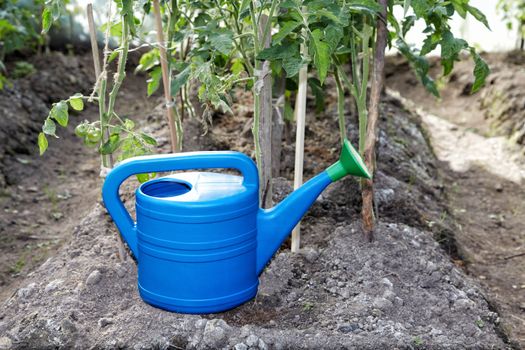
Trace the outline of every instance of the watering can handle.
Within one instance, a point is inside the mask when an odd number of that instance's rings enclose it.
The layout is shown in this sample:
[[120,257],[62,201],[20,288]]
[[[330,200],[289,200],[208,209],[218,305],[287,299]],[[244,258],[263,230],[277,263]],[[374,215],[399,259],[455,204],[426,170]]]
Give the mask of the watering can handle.
[[135,223],[121,201],[119,194],[120,185],[129,177],[135,174],[158,172],[165,172],[175,170],[208,169],[212,168],[235,169],[241,172],[243,176],[243,184],[246,186],[258,186],[258,171],[254,162],[247,156],[241,153],[228,151],[218,151],[214,152],[191,152],[174,154],[143,156],[131,158],[122,162],[110,171],[105,180],[102,191],[102,195],[105,206],[112,217],[116,225],[135,257],[138,257],[136,227]]

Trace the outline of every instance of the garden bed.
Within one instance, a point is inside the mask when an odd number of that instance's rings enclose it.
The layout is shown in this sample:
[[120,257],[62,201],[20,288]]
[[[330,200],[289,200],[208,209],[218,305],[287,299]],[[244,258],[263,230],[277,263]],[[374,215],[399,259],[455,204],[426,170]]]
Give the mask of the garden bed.
[[[505,348],[505,343],[498,330],[499,318],[490,308],[478,284],[462,272],[450,259],[456,252],[449,216],[442,200],[443,193],[435,158],[420,128],[418,118],[403,109],[397,100],[387,97],[382,105],[381,128],[379,139],[379,169],[376,180],[379,221],[374,242],[366,244],[362,236],[359,213],[360,201],[357,181],[346,179],[330,186],[315,203],[303,221],[303,250],[296,255],[283,248],[263,273],[258,296],[253,300],[231,311],[213,315],[183,315],[161,311],[140,301],[136,285],[136,266],[134,261],[119,262],[116,253],[116,229],[102,206],[96,205],[74,229],[70,241],[54,256],[32,273],[4,304],[0,313],[0,344],[20,348],[58,347],[63,348],[114,348],[118,347],[159,348],[330,348]],[[217,116],[212,131],[203,136],[197,121],[186,121],[185,148],[189,150],[208,149],[251,150],[251,136],[230,128],[249,123],[251,111],[237,111],[234,117]],[[323,169],[338,156],[338,135],[329,133],[336,128],[335,105],[331,104],[322,116],[309,116],[306,133],[305,170],[308,177]],[[148,117],[148,131],[160,136],[161,143],[165,144],[166,138],[162,111],[158,109]],[[275,201],[290,192],[290,181],[284,177],[275,180]],[[291,175],[286,161],[293,150],[285,144],[282,171],[286,178]],[[133,182],[128,182],[126,198],[129,206],[133,204],[131,193]],[[349,135],[355,136],[354,124],[350,123]]]

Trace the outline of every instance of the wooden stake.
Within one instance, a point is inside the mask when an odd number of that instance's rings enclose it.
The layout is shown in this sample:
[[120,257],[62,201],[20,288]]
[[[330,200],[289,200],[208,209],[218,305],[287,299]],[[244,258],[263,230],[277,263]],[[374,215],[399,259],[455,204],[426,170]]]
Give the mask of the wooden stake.
[[[272,82],[270,62],[265,60],[262,64],[261,75],[259,78],[263,82],[262,87],[259,93],[260,103],[260,120],[259,133],[261,168],[259,170],[261,181],[261,204],[263,208],[271,208],[273,205],[272,196],[273,192],[272,179]],[[263,14],[259,21],[259,38],[263,38],[265,29],[269,20],[267,15]],[[267,35],[261,47],[266,48],[270,47],[271,40],[271,36]]]
[[[295,107],[295,117],[297,125],[296,134],[295,164],[294,175],[294,191],[301,186],[303,181],[303,171],[304,149],[305,120],[306,112],[307,82],[308,65],[304,64],[301,68],[299,74],[299,84]],[[292,232],[291,252],[299,252],[300,246],[300,223],[298,223]],[[301,49],[303,56],[306,55],[307,49],[304,43]]]
[[160,10],[159,0],[153,0],[155,20],[160,57],[160,60],[165,99],[167,111],[167,116],[170,133],[171,145],[172,152],[179,152],[179,146],[174,114],[174,103],[171,94],[170,78],[168,71],[168,63],[166,51],[166,44],[164,38],[164,34],[162,26],[162,20]]
[[282,142],[284,125],[285,101],[285,90],[286,76],[283,70],[274,83],[273,93],[275,93],[276,101],[272,114],[273,121],[272,126],[272,176],[276,177],[280,176],[282,146]]
[[[375,147],[377,135],[377,125],[380,111],[379,107],[384,81],[384,70],[385,52],[388,32],[386,27],[387,5],[387,0],[377,0],[381,8],[380,18],[377,19],[377,34],[371,83],[371,91],[369,105],[369,112],[368,123],[366,131],[366,138],[364,150],[364,161],[371,174],[374,174],[375,168]],[[363,205],[362,210],[363,226],[366,239],[370,241],[373,239],[374,217],[374,203],[373,199],[374,195],[373,180],[369,180],[365,179],[362,183],[362,193]]]

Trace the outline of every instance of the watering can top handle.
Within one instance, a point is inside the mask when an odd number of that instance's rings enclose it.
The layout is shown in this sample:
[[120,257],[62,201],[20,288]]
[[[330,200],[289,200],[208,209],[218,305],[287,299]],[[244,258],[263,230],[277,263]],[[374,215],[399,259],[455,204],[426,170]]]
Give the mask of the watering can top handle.
[[197,152],[135,157],[122,162],[110,171],[103,185],[102,194],[105,206],[112,217],[115,223],[134,255],[138,258],[138,250],[137,237],[135,229],[135,224],[122,202],[119,195],[119,186],[130,176],[135,174],[155,172],[163,172],[175,170],[208,169],[212,168],[235,169],[239,170],[242,174],[244,178],[242,183],[246,186],[258,187],[258,171],[254,162],[248,157],[242,153],[227,151],[219,151],[215,152]]
[[124,161],[117,165],[108,175],[107,180],[116,176],[120,178],[125,177],[122,181],[126,178],[135,174],[157,172],[164,172],[178,170],[205,169],[215,168],[228,169],[235,169],[243,173],[243,185],[258,185],[258,171],[253,161],[247,156],[239,152],[227,151],[216,151],[212,152],[191,152],[171,154],[143,156],[131,158]]

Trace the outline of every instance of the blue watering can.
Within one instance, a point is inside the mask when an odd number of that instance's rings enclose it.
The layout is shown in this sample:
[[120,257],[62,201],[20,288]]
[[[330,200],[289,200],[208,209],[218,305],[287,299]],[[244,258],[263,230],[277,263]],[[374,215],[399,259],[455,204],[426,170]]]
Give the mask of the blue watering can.
[[[218,312],[230,309],[252,299],[257,293],[259,275],[291,231],[323,190],[331,183],[349,174],[370,179],[369,171],[349,142],[345,140],[340,159],[326,170],[310,180],[272,209],[259,209],[259,183],[257,167],[251,159],[242,153],[225,151],[184,153],[136,157],[122,162],[108,174],[102,192],[105,206],[138,262],[138,286],[142,299],[151,305],[174,312],[201,314]],[[243,176],[206,172],[186,172],[150,180],[140,185],[136,192],[136,223],[130,217],[119,196],[119,187],[125,179],[134,174],[206,168],[237,169]]]

